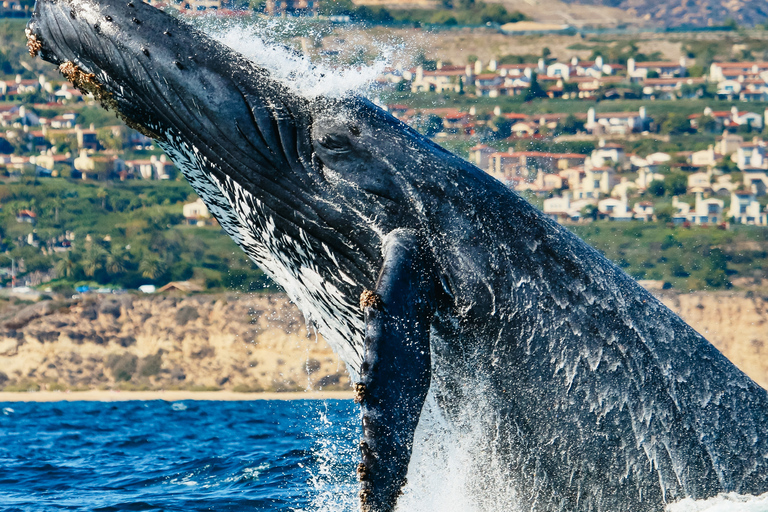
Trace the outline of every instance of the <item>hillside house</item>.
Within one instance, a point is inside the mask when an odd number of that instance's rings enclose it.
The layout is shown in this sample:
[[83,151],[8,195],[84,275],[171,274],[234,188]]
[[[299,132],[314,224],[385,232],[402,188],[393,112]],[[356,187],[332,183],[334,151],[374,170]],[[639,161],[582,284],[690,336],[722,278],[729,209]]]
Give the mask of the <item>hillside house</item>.
[[145,180],[168,180],[175,176],[175,169],[173,165],[167,158],[165,154],[159,156],[151,155],[149,159],[144,159],[130,160],[125,162],[125,168],[128,173]]
[[611,197],[620,198],[624,196],[628,196],[633,193],[637,191],[638,187],[636,183],[630,180],[625,176],[621,176],[618,184],[614,186],[611,192]]
[[570,193],[566,193],[561,197],[554,197],[544,200],[542,210],[545,216],[556,221],[579,221],[581,218],[581,210],[588,205],[595,205],[595,200],[571,200]]
[[36,215],[33,211],[25,209],[18,211],[16,218],[17,223],[24,223],[35,224],[37,220]]
[[714,167],[722,159],[722,155],[716,152],[713,145],[711,145],[705,150],[693,151],[687,160],[694,166],[703,167]]
[[199,198],[191,203],[187,203],[183,205],[183,215],[187,223],[191,225],[204,226],[209,219],[211,219],[211,215],[203,200]]
[[734,191],[731,195],[731,203],[728,215],[734,223],[764,226],[768,225],[768,215],[763,211],[761,211],[761,206],[755,198],[755,194],[750,190]]
[[452,92],[459,92],[463,84],[464,86],[473,84],[473,68],[468,64],[466,67],[446,67],[433,71],[425,71],[420,65],[416,70],[411,85],[411,92],[420,92],[431,91],[439,93],[447,91]]
[[585,175],[578,187],[572,188],[575,199],[596,199],[602,195],[609,195],[616,184],[616,173],[614,169],[610,167],[593,167],[589,168],[585,166]]
[[686,74],[687,66],[686,60],[683,56],[679,61],[647,62],[636,62],[634,58],[627,59],[627,74],[631,79],[644,80],[648,78],[649,71],[655,71],[660,78],[667,78],[683,76]]
[[674,224],[681,224],[685,222],[696,225],[715,225],[723,223],[723,214],[724,200],[713,198],[704,199],[702,193],[697,193],[695,197],[695,204],[692,211],[690,204],[678,201],[677,196],[673,197],[673,206],[677,211],[673,218]]
[[764,141],[755,139],[752,143],[741,144],[732,156],[732,160],[735,162],[740,170],[751,168],[763,169],[768,168],[768,160],[766,160],[766,145]]
[[652,202],[646,201],[636,202],[633,208],[633,215],[636,220],[640,220],[645,222],[649,222],[653,220],[654,216],[654,206]]
[[752,191],[756,196],[764,196],[768,190],[768,174],[765,169],[759,168],[746,168],[742,170],[743,176],[743,184],[745,189]]
[[624,112],[602,113],[596,113],[594,106],[588,110],[585,128],[588,132],[595,134],[602,133],[617,135],[624,135],[634,132],[639,132],[647,130],[652,120],[647,116],[645,107],[640,107],[639,112]]
[[[510,151],[490,154],[488,172],[502,181],[507,181],[513,176],[520,176],[526,179],[532,171],[538,171],[549,173],[583,164],[586,159],[585,155],[570,153],[555,153],[528,151],[517,152]],[[503,179],[498,177],[503,175]]]
[[696,172],[687,176],[687,188],[689,193],[707,193],[712,191],[711,180],[711,174],[704,172]]
[[591,154],[589,160],[590,164],[595,167],[602,167],[614,164],[623,164],[626,159],[626,155],[623,146],[613,143],[607,143],[604,139],[600,139],[598,147]]
[[89,129],[82,129],[78,124],[75,128],[75,131],[79,150],[99,151],[102,147],[97,137],[97,134],[92,125]]
[[497,151],[496,150],[484,144],[479,144],[469,149],[469,161],[481,169],[487,169],[489,164],[490,156]]
[[710,65],[709,76],[710,81],[716,83],[723,81],[730,78],[742,76],[743,77],[751,77],[758,76],[762,73],[768,71],[768,62],[748,62],[714,62]]
[[562,197],[558,196],[550,198],[544,200],[542,210],[545,216],[553,220],[558,221],[562,218],[571,219],[571,213],[570,196],[566,192]]
[[89,154],[84,148],[73,162],[73,167],[80,173],[83,180],[89,179],[102,180],[114,175],[119,174],[124,168],[124,162],[115,155],[97,154]]
[[628,221],[633,219],[633,213],[628,209],[627,197],[625,196],[619,199],[613,197],[600,200],[597,205],[599,217],[616,221]]

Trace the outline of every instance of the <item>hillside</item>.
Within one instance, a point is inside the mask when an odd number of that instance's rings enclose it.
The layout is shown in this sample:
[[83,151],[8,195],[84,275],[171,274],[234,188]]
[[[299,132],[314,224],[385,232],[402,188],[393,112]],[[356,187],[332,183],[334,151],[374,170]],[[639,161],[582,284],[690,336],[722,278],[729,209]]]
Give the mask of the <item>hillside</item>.
[[565,0],[575,5],[588,6],[598,5],[620,9],[644,19],[665,26],[699,26],[703,27],[723,24],[726,20],[731,19],[742,25],[752,26],[765,23],[768,16],[768,8],[763,0],[735,0],[724,2],[717,0],[674,0],[670,2],[658,0]]
[[[239,391],[287,391],[309,389],[349,389],[349,379],[344,366],[321,338],[308,337],[303,318],[282,294],[167,296],[91,295],[79,299],[56,301],[50,300],[32,304],[6,300],[0,301],[0,388],[6,391],[86,389],[185,389],[189,390],[224,389]],[[759,384],[768,388],[768,298],[721,293],[663,294],[662,301],[689,322]]]

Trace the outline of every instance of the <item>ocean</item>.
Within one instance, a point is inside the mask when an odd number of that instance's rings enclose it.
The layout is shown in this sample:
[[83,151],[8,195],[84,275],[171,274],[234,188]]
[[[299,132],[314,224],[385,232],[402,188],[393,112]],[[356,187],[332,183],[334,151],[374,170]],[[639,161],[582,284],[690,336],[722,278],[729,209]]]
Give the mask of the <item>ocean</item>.
[[[97,512],[141,511],[245,511],[358,512],[357,483],[354,475],[359,456],[357,445],[360,438],[359,408],[350,400],[237,401],[166,401],[0,403],[0,512],[92,511]],[[519,509],[509,502],[492,504],[467,494],[462,483],[462,462],[436,458],[418,443],[413,456],[424,460],[427,464],[417,464],[399,509],[411,512],[506,512]],[[768,493],[758,497],[729,494],[702,501],[685,500],[668,506],[667,512],[768,512]],[[426,437],[437,433],[431,426]]]
[[279,511],[354,510],[357,504],[355,470],[359,453],[356,446],[360,437],[359,409],[349,400],[298,400],[290,401],[178,401],[0,403],[0,511],[115,511]]

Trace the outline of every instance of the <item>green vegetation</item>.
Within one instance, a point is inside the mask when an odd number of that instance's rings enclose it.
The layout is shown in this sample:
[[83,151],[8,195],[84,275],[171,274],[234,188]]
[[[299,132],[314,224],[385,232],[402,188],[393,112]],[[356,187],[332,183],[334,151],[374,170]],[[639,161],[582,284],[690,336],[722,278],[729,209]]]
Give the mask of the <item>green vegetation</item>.
[[[194,279],[210,290],[223,288],[253,291],[275,288],[264,274],[253,265],[220,228],[188,226],[183,223],[182,204],[196,199],[192,189],[185,181],[134,181],[111,183],[81,182],[59,178],[23,179],[15,181],[0,182],[0,236],[5,253],[0,255],[0,266],[9,269],[12,258],[25,272],[55,270],[59,277],[53,284],[54,290],[69,290],[83,284],[130,288],[145,284],[162,285],[169,281]],[[36,213],[36,225],[17,222],[16,215],[24,209]],[[75,233],[71,251],[54,252],[54,246],[61,246],[66,232]],[[33,234],[34,244],[29,244],[29,234]]]
[[715,228],[673,228],[659,223],[613,222],[604,221],[572,226],[571,230],[614,262],[635,278],[666,281],[678,290],[708,290],[730,288],[732,279],[737,277],[748,278],[768,277],[768,230],[759,227],[739,226],[728,231]]
[[520,12],[508,12],[506,8],[500,4],[488,4],[471,0],[443,0],[443,9],[405,9],[389,10],[383,7],[373,6],[357,6],[350,0],[331,0],[320,4],[320,14],[328,16],[349,16],[352,20],[376,24],[405,23],[403,24],[452,26],[461,25],[483,25],[489,23],[501,24],[522,21],[528,18]]

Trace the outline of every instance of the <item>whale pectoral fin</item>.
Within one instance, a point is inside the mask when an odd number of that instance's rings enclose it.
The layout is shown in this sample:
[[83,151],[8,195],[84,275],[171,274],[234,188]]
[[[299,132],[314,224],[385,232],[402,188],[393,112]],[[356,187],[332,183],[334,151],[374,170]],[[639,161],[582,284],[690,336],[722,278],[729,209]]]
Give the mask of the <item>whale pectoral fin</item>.
[[404,485],[411,454],[414,434],[430,383],[430,329],[434,308],[433,263],[417,234],[410,230],[397,230],[388,236],[385,242],[384,263],[374,292],[366,291],[361,295],[361,306],[364,310],[366,323],[365,354],[361,370],[361,382],[357,384],[357,402],[361,403],[363,414],[363,439],[360,446],[363,461],[358,467],[358,476],[362,483],[360,497],[362,511],[385,512],[393,509]]

